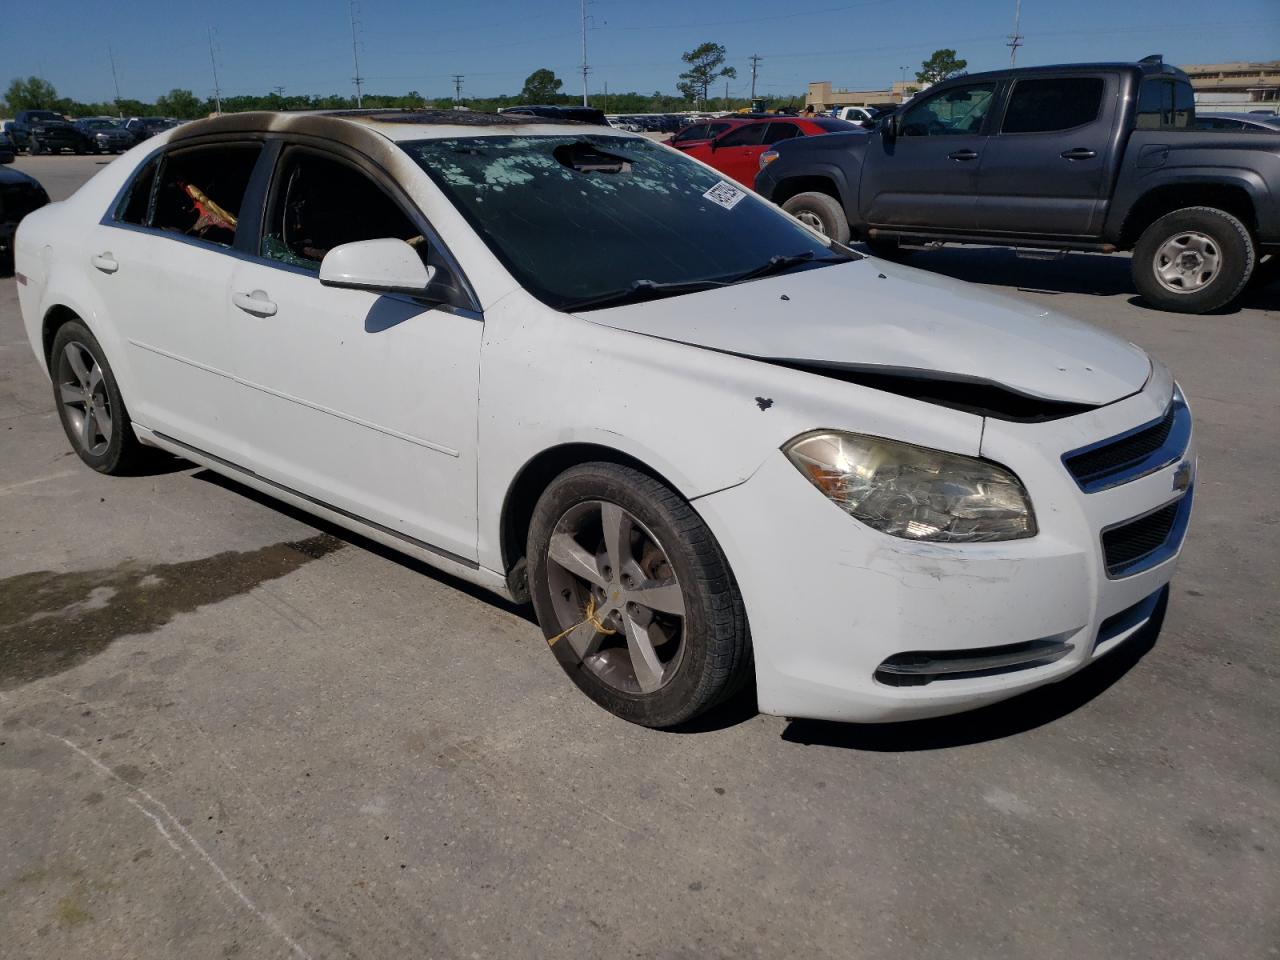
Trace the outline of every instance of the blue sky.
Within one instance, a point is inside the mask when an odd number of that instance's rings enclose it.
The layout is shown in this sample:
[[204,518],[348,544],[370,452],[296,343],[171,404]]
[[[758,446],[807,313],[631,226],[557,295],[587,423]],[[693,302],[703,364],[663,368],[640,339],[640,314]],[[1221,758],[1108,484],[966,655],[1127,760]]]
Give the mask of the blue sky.
[[[934,48],[954,47],[974,71],[1008,64],[1005,36],[1013,26],[1014,0],[813,0],[804,15],[778,0],[736,0],[731,4],[695,4],[682,0],[596,0],[588,4],[590,89],[674,92],[682,52],[707,39],[723,43],[739,75],[729,93],[742,97],[749,91],[749,54],[761,53],[759,93],[801,93],[810,80],[831,80],[840,88],[878,87],[911,73]],[[350,93],[351,37],[346,0],[93,0],[0,0],[0,82],[34,73],[53,81],[60,94],[83,100],[106,100],[112,95],[108,45],[115,54],[122,96],[147,100],[178,86],[206,96],[213,90],[206,28],[214,27],[219,77],[225,94],[262,93],[283,85],[287,93]],[[479,96],[518,91],[525,76],[540,66],[553,68],[568,92],[581,91],[580,0],[472,0],[468,3],[421,0],[360,0],[361,71],[368,79],[366,92],[400,93],[414,89],[427,96],[451,95],[453,72],[466,75],[464,92]],[[1158,52],[1174,63],[1280,58],[1280,2],[1273,0],[1023,0],[1021,64],[1132,58]]]

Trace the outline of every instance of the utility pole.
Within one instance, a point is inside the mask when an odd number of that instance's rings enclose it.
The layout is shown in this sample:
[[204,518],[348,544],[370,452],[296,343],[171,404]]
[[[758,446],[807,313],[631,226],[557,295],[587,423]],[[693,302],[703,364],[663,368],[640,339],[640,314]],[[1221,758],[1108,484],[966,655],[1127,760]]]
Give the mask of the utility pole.
[[582,55],[581,71],[582,75],[583,97],[583,107],[588,106],[588,78],[589,68],[587,58],[587,0],[581,0]]
[[724,108],[725,112],[729,112],[729,81],[725,80],[725,85]]
[[220,88],[214,51],[214,44],[212,27],[208,26],[209,48],[214,86],[215,112],[220,115],[221,111]]
[[751,98],[754,102],[756,95],[756,87],[758,64],[762,58],[759,54],[754,54],[750,57],[751,65]]
[[464,75],[455,74],[451,76],[455,87],[455,104],[460,105],[462,101],[461,92]]
[[108,49],[109,59],[112,73],[115,96],[114,102],[117,108],[118,117],[123,118],[120,102],[121,99],[115,62],[112,48],[109,44]]
[[352,37],[354,73],[353,81],[355,86],[357,108],[362,108],[362,93],[363,77],[361,76],[358,57],[358,41],[356,11],[356,0],[349,0],[349,13]]
[[607,114],[608,104],[608,86],[607,81],[604,81],[603,86],[604,110]]
[[282,85],[278,85],[271,88],[276,92],[277,96],[283,98],[283,95],[286,88]]
[[1015,0],[1015,22],[1013,34],[1008,35],[1009,39],[1007,44],[1011,50],[1011,66],[1016,66],[1016,57],[1018,48],[1023,45],[1023,36],[1020,32],[1020,16],[1021,0]]

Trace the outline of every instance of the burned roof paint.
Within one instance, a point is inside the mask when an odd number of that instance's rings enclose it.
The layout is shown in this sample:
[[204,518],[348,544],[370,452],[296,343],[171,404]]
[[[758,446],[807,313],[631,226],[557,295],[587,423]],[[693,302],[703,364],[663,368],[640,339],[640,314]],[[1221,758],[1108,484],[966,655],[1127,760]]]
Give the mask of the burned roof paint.
[[541,125],[584,126],[580,122],[567,119],[519,114],[495,114],[467,111],[453,111],[433,109],[383,109],[375,109],[326,111],[323,115],[383,123],[497,127],[529,126],[532,122]]

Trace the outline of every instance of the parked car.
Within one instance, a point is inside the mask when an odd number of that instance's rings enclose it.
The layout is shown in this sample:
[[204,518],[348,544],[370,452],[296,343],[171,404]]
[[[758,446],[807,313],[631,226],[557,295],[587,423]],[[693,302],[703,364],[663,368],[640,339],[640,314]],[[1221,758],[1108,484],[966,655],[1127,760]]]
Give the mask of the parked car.
[[11,119],[0,122],[0,148],[7,149],[8,153],[15,154],[19,152],[19,146],[13,134],[14,123]]
[[837,118],[842,119],[862,127],[869,128],[875,125],[876,118],[880,115],[880,111],[873,107],[849,106],[837,109],[834,114]]
[[101,154],[110,153],[122,153],[134,145],[134,137],[120,122],[109,118],[97,117],[77,120],[74,125],[88,140],[95,151]]
[[16,157],[16,150],[7,136],[0,135],[0,164],[8,164],[13,163]]
[[64,149],[69,149],[78,154],[88,153],[90,141],[61,114],[47,110],[25,110],[17,112],[12,129],[12,134],[18,145],[33,155],[44,153],[59,153]]
[[708,143],[727,131],[757,118],[750,116],[727,116],[721,118],[696,120],[680,129],[676,134],[661,142],[679,149],[685,150]]
[[13,240],[18,225],[27,214],[49,203],[49,198],[45,190],[35,178],[15,169],[0,169],[0,275],[9,276],[13,271]]
[[1194,123],[1195,129],[1202,130],[1253,132],[1276,134],[1280,132],[1280,118],[1274,115],[1256,114],[1204,113],[1197,111]]
[[852,132],[862,134],[862,129],[847,121],[823,116],[808,118],[775,116],[768,119],[756,119],[741,123],[712,140],[694,144],[686,148],[686,152],[719,170],[743,185],[752,186],[760,166],[760,157],[770,148],[787,139],[807,137],[830,133]]
[[602,111],[596,108],[577,106],[545,105],[522,105],[513,107],[500,108],[498,112],[505,115],[539,117],[552,119],[567,120],[583,123],[605,126],[609,125]]
[[[688,156],[641,136],[517,116],[473,115],[463,131],[451,111],[348,115],[243,113],[190,123],[101,171],[69,199],[28,215],[17,232],[18,297],[27,333],[74,451],[104,474],[138,469],[144,445],[162,448],[504,596],[532,603],[551,653],[578,688],[621,718],[666,727],[697,716],[752,681],[765,713],[877,722],[957,712],[1060,680],[1115,649],[1160,614],[1190,514],[1195,463],[1190,412],[1169,371],[1133,343],[1049,311],[935,275],[867,258],[822,237]],[[462,655],[485,658],[481,636]]]
[[135,144],[146,140],[159,133],[177,126],[176,122],[163,117],[133,117],[126,120],[123,125],[125,130],[131,135]]
[[1280,147],[1263,144],[1254,134],[1196,130],[1192,86],[1183,72],[1150,57],[1142,62],[1035,67],[968,75],[932,86],[883,120],[869,137],[828,137],[784,143],[764,155],[756,189],[834,240],[865,239],[875,251],[892,257],[905,244],[956,242],[1048,249],[1110,252],[1132,250],[1132,276],[1145,301],[1167,310],[1200,314],[1230,304],[1245,287],[1259,258],[1280,249]]

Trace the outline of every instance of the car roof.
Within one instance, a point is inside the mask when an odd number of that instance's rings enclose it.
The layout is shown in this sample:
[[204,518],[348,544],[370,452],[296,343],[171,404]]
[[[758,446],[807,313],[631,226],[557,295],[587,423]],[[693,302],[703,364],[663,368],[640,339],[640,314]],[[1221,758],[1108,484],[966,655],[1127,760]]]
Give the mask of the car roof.
[[1122,71],[1144,75],[1163,74],[1187,79],[1186,73],[1176,67],[1153,58],[1141,61],[1127,61],[1060,64],[1013,68],[966,74],[941,82],[949,84],[956,81],[967,81],[1002,78],[1012,76],[1032,76],[1044,74],[1060,75],[1077,73],[1081,74]]
[[365,109],[353,110],[302,112],[255,112],[231,114],[186,123],[175,130],[172,141],[225,132],[297,132],[344,141],[359,136],[357,130],[374,134],[393,142],[464,137],[524,135],[562,136],[574,130],[595,130],[619,137],[639,137],[604,125],[590,124],[554,117],[427,109]]

